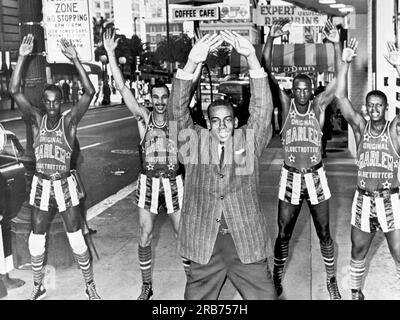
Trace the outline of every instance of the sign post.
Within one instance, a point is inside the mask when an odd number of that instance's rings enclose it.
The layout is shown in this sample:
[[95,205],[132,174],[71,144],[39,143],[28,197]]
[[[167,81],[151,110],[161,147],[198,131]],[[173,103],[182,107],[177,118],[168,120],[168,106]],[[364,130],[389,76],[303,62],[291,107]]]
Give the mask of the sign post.
[[82,62],[88,62],[93,60],[93,40],[91,20],[89,12],[89,4],[88,0],[43,0],[43,16],[47,57],[46,55],[47,62],[51,63],[62,62],[70,62],[62,53],[59,44],[61,38],[65,38],[72,41]]
[[0,155],[5,147],[7,140],[7,136],[4,128],[1,124],[0,122]]

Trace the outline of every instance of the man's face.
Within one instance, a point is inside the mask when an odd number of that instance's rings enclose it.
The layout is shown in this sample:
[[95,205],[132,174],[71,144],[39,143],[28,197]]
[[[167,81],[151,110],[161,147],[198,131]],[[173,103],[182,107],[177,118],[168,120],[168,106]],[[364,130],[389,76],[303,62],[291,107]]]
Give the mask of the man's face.
[[300,105],[304,105],[308,104],[311,97],[312,92],[311,89],[311,84],[310,82],[306,80],[296,79],[294,83],[293,84],[293,93],[295,102]]
[[370,117],[371,121],[379,121],[383,119],[384,119],[387,106],[383,98],[378,96],[372,96],[369,96],[366,102],[366,106],[367,112]]
[[166,110],[169,96],[167,88],[163,87],[157,87],[152,89],[151,97],[152,99],[153,108],[154,112],[159,113],[164,113]]
[[51,117],[57,116],[60,115],[61,111],[61,95],[58,91],[46,90],[43,95],[43,102],[45,106],[46,110],[46,113]]
[[207,120],[207,125],[210,130],[212,135],[221,143],[224,143],[230,139],[233,134],[233,130],[238,124],[238,120],[234,117],[233,110],[228,106],[220,105],[222,106],[216,106],[212,108],[211,107],[209,120]]

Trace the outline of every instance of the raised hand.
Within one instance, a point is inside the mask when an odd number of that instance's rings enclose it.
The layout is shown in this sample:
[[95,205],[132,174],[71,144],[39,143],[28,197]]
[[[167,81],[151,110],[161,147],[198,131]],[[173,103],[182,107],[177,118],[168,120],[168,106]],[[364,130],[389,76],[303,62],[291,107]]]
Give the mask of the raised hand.
[[290,19],[288,18],[282,18],[273,23],[273,24],[270,28],[269,35],[270,37],[275,38],[285,35],[289,34],[289,31],[283,31],[282,29],[286,24],[290,22]]
[[350,63],[353,59],[356,55],[357,56],[356,52],[358,45],[358,40],[357,42],[355,38],[352,38],[348,44],[346,40],[344,43],[344,48],[342,52],[342,61]]
[[395,43],[393,42],[389,42],[388,40],[387,45],[388,53],[389,54],[384,56],[389,63],[393,66],[396,67],[400,67],[400,52],[397,48]]
[[208,34],[198,40],[192,48],[189,54],[188,60],[196,64],[202,63],[203,62],[207,59],[208,53],[218,47],[223,41],[221,38],[221,36],[216,33],[212,35]]
[[33,34],[29,34],[25,36],[24,36],[19,49],[19,55],[22,56],[27,56],[32,52],[33,48],[34,37]]
[[60,45],[62,53],[69,59],[72,60],[78,58],[78,55],[74,46],[72,43],[72,41],[70,39],[69,41],[64,38],[63,37],[60,41]]
[[254,47],[250,42],[250,41],[245,38],[237,33],[233,31],[223,30],[225,31],[221,31],[221,34],[224,40],[233,46],[238,53],[246,57],[255,52],[255,48]]
[[322,31],[322,32],[328,41],[335,43],[339,42],[340,39],[338,30],[337,29],[333,23],[331,21],[327,20],[324,28]]
[[106,49],[107,53],[113,53],[115,50],[118,44],[119,38],[117,39],[115,39],[115,32],[111,28],[107,28],[103,36],[103,41],[105,49]]

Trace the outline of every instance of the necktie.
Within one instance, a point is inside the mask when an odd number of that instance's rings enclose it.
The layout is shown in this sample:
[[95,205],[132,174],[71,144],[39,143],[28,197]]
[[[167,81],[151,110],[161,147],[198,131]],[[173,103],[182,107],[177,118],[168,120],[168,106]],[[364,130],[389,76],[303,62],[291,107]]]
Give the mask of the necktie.
[[220,169],[221,169],[223,164],[224,158],[224,148],[223,144],[221,148],[220,163]]

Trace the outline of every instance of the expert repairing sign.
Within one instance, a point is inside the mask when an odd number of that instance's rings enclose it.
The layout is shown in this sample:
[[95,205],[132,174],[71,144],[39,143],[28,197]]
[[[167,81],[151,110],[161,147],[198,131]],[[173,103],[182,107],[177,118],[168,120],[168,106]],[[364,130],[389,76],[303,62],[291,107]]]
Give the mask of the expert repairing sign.
[[60,38],[65,38],[72,41],[80,57],[81,61],[91,61],[93,49],[92,28],[92,22],[89,13],[89,5],[88,0],[43,0],[43,18],[45,34],[47,57],[48,63],[65,62],[69,61],[62,53],[59,44]]

